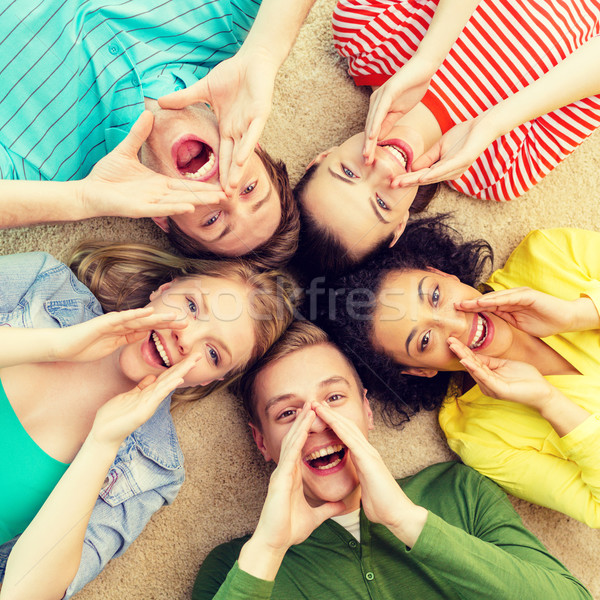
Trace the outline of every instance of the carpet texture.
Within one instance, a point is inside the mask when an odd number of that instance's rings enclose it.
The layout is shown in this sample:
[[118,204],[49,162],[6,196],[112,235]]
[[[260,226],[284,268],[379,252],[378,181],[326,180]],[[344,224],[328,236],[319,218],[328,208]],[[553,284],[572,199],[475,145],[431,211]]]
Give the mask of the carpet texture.
[[[77,596],[78,600],[182,600],[189,597],[197,567],[214,545],[254,530],[262,504],[270,471],[253,445],[241,411],[229,393],[219,393],[175,413],[175,420],[186,462],[187,480],[173,505],[159,511],[126,554],[110,563],[104,572]],[[334,52],[329,21],[335,0],[318,0],[307,20],[294,49],[278,76],[272,113],[261,141],[268,151],[286,162],[294,183],[315,154],[362,130],[368,104],[368,93],[355,87],[346,73],[344,63]],[[454,211],[454,224],[467,237],[483,237],[490,241],[496,252],[496,267],[500,267],[519,241],[532,229],[565,226],[600,230],[598,199],[600,195],[600,132],[595,134],[532,191],[515,201],[502,204],[470,199],[445,188],[433,202],[429,211]],[[125,241],[145,241],[168,247],[160,231],[149,221],[103,218],[70,225],[34,227],[0,232],[2,254],[42,249],[64,259],[70,247],[85,238]],[[513,501],[524,522],[563,563],[600,599],[600,574],[596,566],[600,548],[600,534],[575,520],[552,511],[517,500]],[[433,463],[453,458],[433,413],[421,413],[401,430],[389,429],[379,419],[372,440],[396,477],[410,474]]]

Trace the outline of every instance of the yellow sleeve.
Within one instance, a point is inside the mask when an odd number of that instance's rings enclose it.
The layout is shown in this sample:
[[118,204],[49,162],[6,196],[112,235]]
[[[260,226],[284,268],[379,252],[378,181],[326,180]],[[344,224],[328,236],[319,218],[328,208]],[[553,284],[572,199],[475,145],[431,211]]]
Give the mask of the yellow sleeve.
[[521,447],[513,447],[491,435],[487,427],[482,428],[478,434],[474,430],[475,423],[470,422],[470,434],[466,438],[460,434],[448,438],[449,447],[462,458],[463,462],[493,480],[509,493],[533,503],[562,512],[595,528],[600,528],[600,413],[595,413],[567,435],[558,439],[557,444],[565,457],[540,451],[526,444],[527,440],[523,438]]
[[503,268],[493,273],[488,283],[494,290],[525,286],[568,300],[573,300],[584,295],[591,298],[600,314],[600,232],[566,228],[535,230],[528,234],[511,255]]

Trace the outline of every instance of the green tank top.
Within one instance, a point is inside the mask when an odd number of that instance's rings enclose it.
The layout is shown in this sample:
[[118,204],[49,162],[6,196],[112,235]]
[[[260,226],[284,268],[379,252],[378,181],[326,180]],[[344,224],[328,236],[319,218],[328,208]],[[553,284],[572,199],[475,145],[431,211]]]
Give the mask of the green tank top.
[[20,422],[11,405],[0,380],[0,478],[2,489],[0,495],[0,544],[5,543],[25,530],[70,464],[63,463],[51,457],[38,446],[28,434]]

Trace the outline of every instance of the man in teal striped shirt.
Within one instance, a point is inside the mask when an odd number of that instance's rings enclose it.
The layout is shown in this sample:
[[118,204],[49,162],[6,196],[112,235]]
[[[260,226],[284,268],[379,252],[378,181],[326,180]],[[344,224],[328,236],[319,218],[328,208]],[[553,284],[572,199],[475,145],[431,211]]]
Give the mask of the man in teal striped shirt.
[[218,546],[204,561],[196,580],[192,599],[262,600],[275,599],[295,600],[340,598],[394,600],[398,598],[476,600],[483,598],[532,600],[537,598],[592,599],[586,589],[562,566],[524,526],[503,491],[475,471],[459,463],[441,463],[397,483],[366,436],[374,424],[366,393],[352,364],[317,327],[306,321],[295,323],[261,361],[247,375],[240,386],[255,441],[264,458],[277,463],[255,534]]
[[[230,71],[226,85],[237,103],[225,107],[218,97],[212,103],[222,122],[240,113],[253,97],[241,72],[263,55],[268,42],[270,59],[261,61],[266,75],[261,82],[270,100],[275,73],[291,47],[297,31],[313,0],[279,2],[277,17],[288,34],[272,47],[264,35],[278,0],[265,0],[262,9],[259,0],[211,0],[195,3],[177,0],[149,4],[143,0],[64,0],[57,2],[7,0],[0,9],[0,163],[1,193],[0,227],[21,226],[39,222],[67,221],[107,215],[154,218],[163,229],[176,232],[174,242],[180,249],[196,255],[206,251],[229,256],[259,251],[273,235],[287,237],[292,247],[297,220],[284,167],[253,146],[262,128],[254,125],[246,138],[242,164],[229,139],[221,141],[216,116],[203,102],[178,110],[159,108],[157,98],[198,84],[217,64]],[[266,252],[265,262],[284,262]],[[228,161],[237,186],[231,188]],[[269,114],[264,102],[255,111]],[[223,186],[219,179],[219,170],[226,174]]]

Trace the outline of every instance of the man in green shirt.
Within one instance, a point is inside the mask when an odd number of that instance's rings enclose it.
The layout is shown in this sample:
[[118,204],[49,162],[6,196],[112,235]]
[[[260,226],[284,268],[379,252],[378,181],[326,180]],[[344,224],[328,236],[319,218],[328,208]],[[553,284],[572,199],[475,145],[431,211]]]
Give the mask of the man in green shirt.
[[464,465],[453,463],[433,465],[412,477],[396,482],[366,437],[374,422],[365,391],[351,362],[328,340],[327,335],[309,322],[295,323],[259,364],[247,374],[240,386],[255,441],[265,459],[277,462],[260,519],[254,534],[222,545],[212,551],[202,565],[194,587],[193,599],[297,599],[362,598],[367,599],[432,598],[482,599],[592,598],[582,585],[527,531],[504,493],[496,485]]

